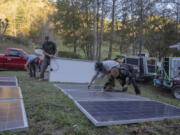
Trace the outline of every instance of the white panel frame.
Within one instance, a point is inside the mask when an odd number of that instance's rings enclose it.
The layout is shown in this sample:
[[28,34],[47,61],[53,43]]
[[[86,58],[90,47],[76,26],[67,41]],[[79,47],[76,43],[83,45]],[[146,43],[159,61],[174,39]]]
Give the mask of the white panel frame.
[[94,67],[95,61],[90,61],[74,59],[58,58],[54,58],[56,59],[51,59],[50,65],[50,69],[49,80],[51,82],[70,82],[83,83],[87,83],[91,81],[91,79],[95,73]]

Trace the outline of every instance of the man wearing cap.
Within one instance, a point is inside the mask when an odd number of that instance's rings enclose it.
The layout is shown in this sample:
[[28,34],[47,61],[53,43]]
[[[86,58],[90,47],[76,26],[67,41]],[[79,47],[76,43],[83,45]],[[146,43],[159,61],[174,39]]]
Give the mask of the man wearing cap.
[[40,76],[40,80],[43,80],[44,78],[44,73],[46,70],[48,66],[49,64],[50,66],[50,60],[51,58],[55,58],[57,54],[57,48],[55,43],[51,41],[49,41],[49,36],[46,36],[45,38],[45,42],[43,43],[42,48],[44,56],[43,62],[41,68]]
[[133,67],[130,65],[125,64],[121,64],[121,66],[119,67],[113,67],[110,72],[110,76],[109,80],[105,83],[104,88],[101,90],[103,91],[107,89],[110,84],[111,86],[111,83],[115,81],[115,79],[119,80],[119,83],[120,81],[123,89],[121,90],[126,91],[127,91],[128,86],[131,82],[132,83],[136,94],[140,94],[140,90],[136,83],[135,79],[135,75]]
[[[96,73],[92,78],[88,85],[88,89],[89,87],[90,89],[91,85],[96,78],[101,74],[101,78],[104,78],[106,75],[109,79],[109,75],[112,68],[118,66],[116,67],[120,66],[119,63],[113,60],[105,60],[107,61],[100,62],[96,62],[95,65],[95,69]],[[115,82],[114,83],[112,80],[111,85],[109,85],[109,89],[112,90],[113,86],[114,88]]]

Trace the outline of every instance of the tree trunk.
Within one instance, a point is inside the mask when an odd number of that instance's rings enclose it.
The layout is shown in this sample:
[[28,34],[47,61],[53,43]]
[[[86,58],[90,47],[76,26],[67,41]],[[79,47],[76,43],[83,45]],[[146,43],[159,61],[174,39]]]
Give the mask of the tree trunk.
[[99,0],[97,0],[97,58],[99,58],[99,12],[100,4]]
[[180,11],[179,7],[180,3],[178,3],[176,4],[177,8],[177,18],[176,23],[177,21],[176,28],[176,37],[177,43],[179,41],[178,34],[179,28],[178,30],[179,22],[179,9]]
[[74,41],[74,43],[73,51],[76,55],[76,45]]
[[143,30],[143,2],[144,1],[140,0],[140,22],[139,35],[139,54],[141,54],[142,50],[142,39],[143,37],[142,36],[143,32],[142,34]]
[[111,27],[110,40],[109,48],[108,59],[111,59],[112,55],[112,46],[114,34],[114,22],[115,8],[115,4],[116,0],[113,0],[112,11],[112,16]]
[[96,60],[97,58],[97,0],[94,0],[94,40],[93,53],[93,60]]
[[136,46],[135,41],[135,35],[134,22],[134,17],[133,10],[134,6],[133,5],[133,0],[131,3],[131,11],[132,13],[131,14],[132,26],[133,38],[132,36],[133,40],[132,38],[133,41],[132,46],[133,49],[132,52],[134,56],[136,53],[136,48],[135,44]]
[[102,9],[101,22],[101,29],[100,38],[100,42],[99,55],[99,60],[101,63],[102,59],[102,50],[103,40],[104,26],[104,0],[102,0]]

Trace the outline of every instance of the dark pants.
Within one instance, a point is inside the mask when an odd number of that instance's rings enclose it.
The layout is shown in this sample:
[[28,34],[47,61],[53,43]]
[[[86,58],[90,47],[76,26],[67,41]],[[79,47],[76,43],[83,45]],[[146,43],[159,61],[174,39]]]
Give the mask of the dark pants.
[[39,58],[37,58],[33,60],[28,64],[29,71],[30,73],[29,72],[30,77],[35,77],[36,79],[36,73],[39,68],[40,64],[39,62]]
[[135,77],[136,79],[134,72],[132,72],[130,73],[132,74],[127,77],[121,78],[122,82],[122,87],[125,85],[133,83],[132,84],[136,94],[140,94],[140,90],[136,82],[136,81]]
[[45,57],[41,66],[40,77],[40,78],[44,78],[44,74],[48,66],[49,64],[50,66],[50,58]]
[[134,77],[133,78],[129,78],[129,82],[127,83],[126,84],[127,80],[126,79],[128,78],[123,78],[122,81],[122,87],[127,84],[131,84],[132,83],[134,89],[136,94],[140,94],[140,90],[137,84],[136,85],[136,81]]
[[140,94],[140,90],[136,83],[136,82],[135,78],[132,78],[131,81],[133,86],[136,93],[136,94]]

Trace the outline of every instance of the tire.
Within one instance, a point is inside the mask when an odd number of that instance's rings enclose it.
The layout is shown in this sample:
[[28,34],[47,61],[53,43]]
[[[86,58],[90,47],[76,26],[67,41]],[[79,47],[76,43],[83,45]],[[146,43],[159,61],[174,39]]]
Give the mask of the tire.
[[176,85],[178,86],[174,86],[172,89],[172,93],[173,95],[176,99],[180,99],[180,85]]

